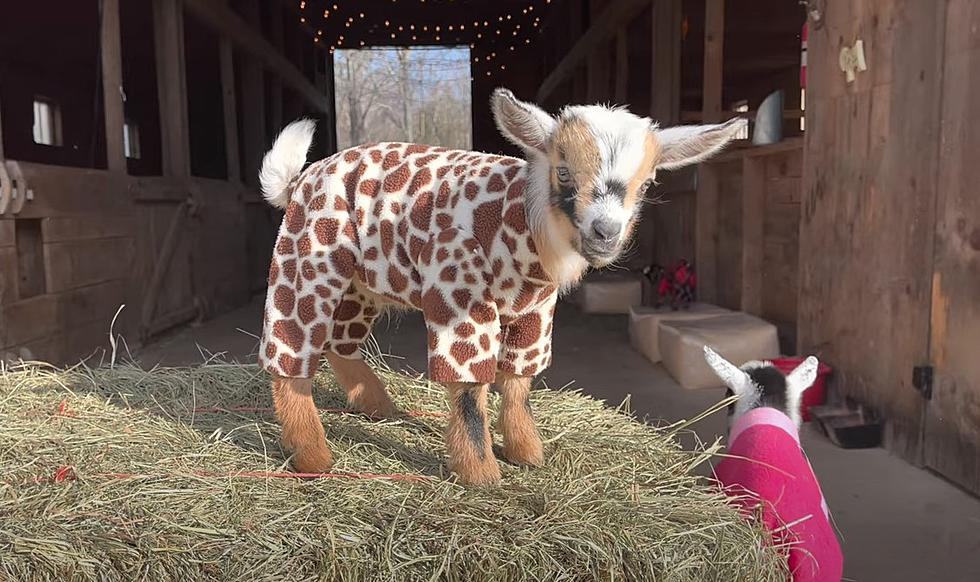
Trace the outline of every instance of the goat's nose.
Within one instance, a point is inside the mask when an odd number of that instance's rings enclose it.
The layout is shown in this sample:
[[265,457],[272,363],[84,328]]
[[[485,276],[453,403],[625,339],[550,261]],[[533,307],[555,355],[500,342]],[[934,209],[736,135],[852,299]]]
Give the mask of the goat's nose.
[[593,222],[592,230],[597,239],[603,242],[612,242],[618,237],[621,227],[620,223],[614,220],[606,219],[598,219]]

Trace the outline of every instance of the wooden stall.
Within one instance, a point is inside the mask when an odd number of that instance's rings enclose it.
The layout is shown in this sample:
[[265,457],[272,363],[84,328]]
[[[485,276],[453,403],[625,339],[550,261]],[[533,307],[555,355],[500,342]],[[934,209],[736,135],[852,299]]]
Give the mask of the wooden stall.
[[[799,337],[802,349],[819,353],[838,369],[836,388],[840,394],[876,409],[887,421],[887,445],[896,453],[939,472],[971,491],[980,492],[980,366],[976,354],[980,339],[980,200],[977,158],[980,153],[980,123],[973,107],[980,99],[980,49],[976,32],[980,26],[980,6],[969,0],[932,1],[894,0],[866,3],[832,0],[812,3],[810,53],[811,88],[808,97],[800,245]],[[865,68],[854,68],[855,59],[841,59],[842,49],[851,52],[860,41]],[[852,81],[840,65],[851,63]]]

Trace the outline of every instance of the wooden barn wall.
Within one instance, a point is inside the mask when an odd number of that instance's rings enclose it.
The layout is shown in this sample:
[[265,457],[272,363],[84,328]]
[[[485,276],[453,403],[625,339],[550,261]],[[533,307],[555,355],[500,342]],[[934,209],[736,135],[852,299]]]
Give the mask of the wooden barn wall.
[[[980,96],[980,49],[975,32],[980,25],[980,8],[971,0],[854,2],[828,1],[820,27],[811,24],[805,170],[803,180],[799,327],[803,349],[817,353],[836,369],[836,390],[872,407],[887,419],[887,445],[910,460],[924,463],[973,491],[980,491],[980,372],[975,354],[980,326],[980,217],[976,192],[980,126],[974,110]],[[869,68],[848,85],[838,67],[839,50],[862,38]],[[931,400],[924,398],[913,383],[913,366],[935,366]]]
[[[84,0],[65,4],[58,18],[49,18],[42,4],[18,3],[0,21],[0,102],[3,108],[3,150],[8,168],[20,172],[34,196],[18,213],[0,215],[0,357],[26,355],[58,363],[71,362],[108,346],[110,324],[119,307],[125,305],[112,330],[134,345],[173,326],[241,306],[265,287],[269,256],[281,215],[263,201],[254,186],[256,167],[241,163],[239,144],[252,141],[246,151],[253,157],[269,148],[277,129],[272,120],[310,115],[325,120],[293,86],[268,82],[274,74],[242,75],[256,56],[224,39],[194,11],[186,8],[178,33],[161,45],[153,8],[173,6],[166,1],[119,0],[121,75],[125,89],[124,118],[140,128],[140,156],[114,171],[107,170],[102,85],[98,80],[98,1]],[[174,43],[182,44],[187,57],[182,67],[169,67],[165,79],[186,82],[187,132],[187,168],[165,167],[163,125],[172,133],[180,99],[170,99],[162,112],[158,78],[162,54],[175,55]],[[324,50],[316,51],[296,19],[283,14],[276,25],[261,23],[267,37],[280,37],[284,54],[310,83],[329,93],[331,79]],[[53,99],[61,106],[65,147],[40,146],[32,142],[32,99],[36,94]],[[325,155],[333,150],[332,123],[322,123],[313,155]],[[286,4],[236,0],[235,7],[261,6],[267,18],[288,11]],[[257,78],[260,98],[242,103]],[[57,42],[37,44],[36,38],[56,38]],[[238,107],[225,108],[229,95]],[[36,46],[29,53],[17,48]]]
[[[87,170],[18,162],[36,197],[17,217],[0,220],[0,354],[27,348],[34,357],[61,363],[108,346],[109,326],[117,309],[125,303],[113,330],[134,346],[140,339],[143,302],[148,293],[153,271],[184,193],[193,192],[196,205],[181,222],[177,246],[169,260],[151,323],[155,331],[195,317],[204,317],[242,305],[249,297],[244,206],[236,202],[244,193],[243,188],[223,181],[192,178],[189,184],[165,178],[129,177],[101,170]],[[30,247],[16,236],[30,231],[31,224],[40,228],[37,260],[26,260],[23,255]],[[31,276],[41,276],[39,285],[26,281]]]
[[[51,19],[52,6],[41,2],[10,2],[4,4],[0,28],[0,111],[3,119],[5,156],[13,159],[70,166],[106,168],[106,160],[101,90],[101,84],[98,74],[99,59],[98,10],[95,0],[84,0],[76,2],[61,2],[58,6],[59,16]],[[63,147],[36,144],[33,139],[33,100],[38,97],[54,103],[60,109]],[[57,39],[57,42],[41,42],[40,39]]]
[[980,360],[976,357],[980,342],[980,164],[980,122],[975,114],[980,98],[980,6],[973,0],[950,0],[947,7],[943,74],[941,135],[940,140],[935,263],[932,284],[930,359],[936,373],[932,400],[926,405],[924,461],[929,466],[971,490],[980,493]]
[[[802,142],[796,139],[769,146],[737,149],[701,166],[699,189],[690,202],[684,201],[682,218],[675,217],[676,211],[656,209],[663,216],[657,221],[667,229],[667,237],[680,237],[685,251],[693,246],[699,277],[699,296],[702,300],[762,317],[778,327],[781,350],[789,355],[797,352],[798,277],[800,261],[799,239],[802,162]],[[698,205],[698,195],[708,201]],[[699,219],[698,211],[707,213]]]

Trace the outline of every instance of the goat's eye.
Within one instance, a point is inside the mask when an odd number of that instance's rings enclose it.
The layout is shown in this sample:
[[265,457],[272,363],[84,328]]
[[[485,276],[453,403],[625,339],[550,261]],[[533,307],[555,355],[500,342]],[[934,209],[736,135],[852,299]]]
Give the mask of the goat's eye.
[[643,193],[647,192],[654,184],[655,180],[652,178],[648,178],[650,179],[645,180],[641,186],[640,190],[642,194]]
[[557,175],[559,181],[565,183],[569,182],[571,179],[571,175],[567,167],[558,167],[556,171]]

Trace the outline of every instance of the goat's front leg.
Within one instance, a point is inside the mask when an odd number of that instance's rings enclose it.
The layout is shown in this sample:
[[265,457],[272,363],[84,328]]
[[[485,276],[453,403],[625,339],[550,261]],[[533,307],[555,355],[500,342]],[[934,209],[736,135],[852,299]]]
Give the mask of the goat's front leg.
[[543,446],[531,410],[529,399],[532,377],[523,377],[504,372],[498,372],[496,383],[501,393],[502,399],[498,420],[498,428],[503,437],[503,454],[512,463],[529,466],[540,466],[543,462]]
[[446,438],[450,470],[456,473],[462,482],[469,485],[484,485],[498,482],[501,476],[498,464],[492,450],[492,443],[487,416],[487,385],[472,383],[448,383],[447,387],[449,392],[451,408]]

